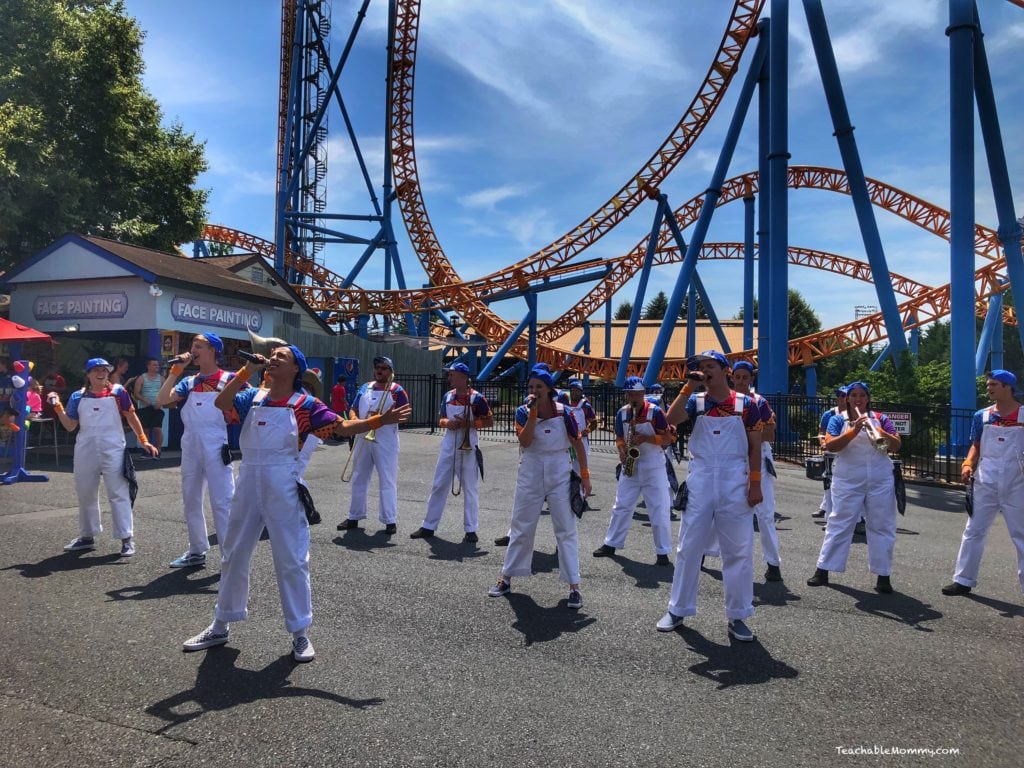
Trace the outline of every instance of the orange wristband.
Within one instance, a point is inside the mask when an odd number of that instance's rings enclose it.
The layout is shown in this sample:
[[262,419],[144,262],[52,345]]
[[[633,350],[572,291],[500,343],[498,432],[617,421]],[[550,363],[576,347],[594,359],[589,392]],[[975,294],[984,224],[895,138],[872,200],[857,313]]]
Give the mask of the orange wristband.
[[184,372],[185,368],[183,364],[177,363],[172,365],[168,373],[175,378],[179,376]]
[[749,479],[751,482],[756,481],[761,481],[761,471],[751,471],[749,474]]
[[473,424],[474,428],[479,430],[484,428],[483,423],[484,425],[484,420],[479,418],[474,420]]
[[366,424],[368,424],[371,429],[376,429],[384,425],[383,418],[381,415],[373,415],[366,420]]
[[590,473],[588,468],[585,468],[580,470],[580,475],[581,479],[589,479],[590,477]]

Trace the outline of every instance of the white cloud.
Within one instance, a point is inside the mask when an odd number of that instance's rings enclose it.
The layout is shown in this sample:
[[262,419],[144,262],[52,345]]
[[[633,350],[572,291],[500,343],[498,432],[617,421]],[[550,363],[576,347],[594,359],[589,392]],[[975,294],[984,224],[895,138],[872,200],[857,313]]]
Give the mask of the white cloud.
[[510,199],[525,196],[535,187],[531,185],[517,184],[510,184],[501,186],[482,189],[459,198],[459,202],[463,205],[470,208],[481,208],[493,210],[498,203]]

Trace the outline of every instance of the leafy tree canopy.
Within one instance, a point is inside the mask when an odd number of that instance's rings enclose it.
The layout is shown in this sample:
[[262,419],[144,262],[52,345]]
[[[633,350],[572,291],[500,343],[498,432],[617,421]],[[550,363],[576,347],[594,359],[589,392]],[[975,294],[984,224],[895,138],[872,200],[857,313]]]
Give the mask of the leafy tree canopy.
[[624,301],[618,305],[614,313],[614,320],[622,321],[623,320],[629,320],[632,312],[632,302]]
[[112,237],[166,251],[199,235],[205,219],[207,191],[194,188],[198,175],[207,168],[202,145],[178,123],[162,127],[160,106],[142,86],[142,32],[119,0],[0,0],[0,167],[0,269],[31,255],[68,230]]

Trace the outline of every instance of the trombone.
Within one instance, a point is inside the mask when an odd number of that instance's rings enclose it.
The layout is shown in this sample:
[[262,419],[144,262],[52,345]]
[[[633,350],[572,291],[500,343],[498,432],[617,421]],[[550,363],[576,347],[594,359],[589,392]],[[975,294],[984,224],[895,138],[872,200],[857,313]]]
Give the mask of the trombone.
[[462,438],[461,442],[457,444],[453,451],[453,463],[451,492],[452,496],[459,496],[462,492],[462,472],[459,471],[460,465],[464,466],[465,452],[469,452],[473,450],[470,438],[471,416],[471,407],[468,403],[464,408],[463,417],[465,424],[462,434]]
[[[884,453],[888,453],[888,440],[882,434],[869,417],[867,426],[868,435],[875,449]],[[855,407],[855,411],[859,419],[864,416],[860,409]]]
[[[351,481],[354,470],[354,457],[364,441],[376,442],[375,428],[357,437],[352,450],[342,470],[341,479],[342,483],[347,483]],[[385,411],[385,406],[388,396],[391,392],[391,387],[394,376],[393,371],[385,383],[385,387],[382,393],[377,407],[372,415],[381,416]]]

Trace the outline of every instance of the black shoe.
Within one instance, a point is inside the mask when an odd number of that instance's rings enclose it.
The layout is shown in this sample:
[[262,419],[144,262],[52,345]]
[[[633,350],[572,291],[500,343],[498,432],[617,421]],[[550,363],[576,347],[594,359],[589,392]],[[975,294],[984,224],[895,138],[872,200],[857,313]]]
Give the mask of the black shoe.
[[774,523],[778,523],[784,520],[783,516],[777,512],[775,512],[774,515]]
[[498,537],[494,539],[494,544],[497,546],[508,546],[510,541],[510,536],[504,536]]
[[477,543],[479,539],[478,538],[478,534],[475,532],[466,532],[464,536],[464,542],[471,543]]
[[397,532],[397,524],[393,523],[391,524],[387,524],[382,532],[383,534],[388,536],[393,535]]
[[346,530],[353,530],[358,529],[358,520],[346,519],[337,525],[337,530],[341,531]]
[[764,576],[766,582],[782,582],[783,578],[779,566],[768,564]]
[[829,584],[829,571],[820,568],[817,568],[813,576],[806,581],[807,585],[814,587],[821,586]]
[[609,557],[614,555],[617,549],[606,544],[602,544],[601,546],[592,553],[594,557]]
[[758,519],[755,515],[753,518],[753,528],[754,532],[759,532],[759,524]]
[[658,554],[656,560],[656,565],[661,566],[672,566],[672,562],[667,554]]
[[954,581],[950,584],[942,587],[941,591],[944,595],[951,596],[961,596],[970,594],[972,588]]
[[875,591],[884,594],[889,594],[893,592],[893,588],[891,584],[889,576],[878,576],[876,582]]
[[409,535],[411,539],[429,538],[435,535],[435,531],[421,527]]
[[826,513],[824,509],[819,509],[818,511],[811,514],[811,517],[817,519],[821,519],[826,517]]
[[854,535],[860,535],[862,536],[866,534],[866,527],[864,521],[859,521],[855,526],[854,531]]
[[674,512],[676,511],[671,511],[670,514],[670,521],[679,521],[681,518],[678,513]]

